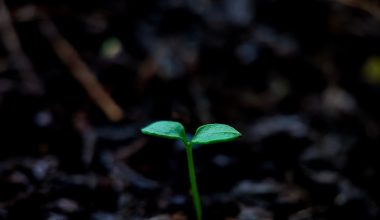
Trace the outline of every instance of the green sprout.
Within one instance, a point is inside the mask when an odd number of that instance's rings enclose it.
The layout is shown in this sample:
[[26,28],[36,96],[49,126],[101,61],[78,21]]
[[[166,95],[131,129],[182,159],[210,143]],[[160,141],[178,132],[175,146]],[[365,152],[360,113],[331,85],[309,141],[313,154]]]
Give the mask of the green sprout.
[[191,189],[197,220],[202,220],[202,210],[200,198],[197,185],[195,169],[192,151],[193,144],[197,144],[201,145],[225,142],[234,140],[242,135],[235,129],[228,125],[222,124],[207,124],[199,127],[196,131],[194,137],[190,140],[187,139],[184,126],[181,123],[173,121],[157,121],[141,129],[142,133],[148,135],[165,138],[174,139],[182,141],[185,146],[187,155],[188,169]]

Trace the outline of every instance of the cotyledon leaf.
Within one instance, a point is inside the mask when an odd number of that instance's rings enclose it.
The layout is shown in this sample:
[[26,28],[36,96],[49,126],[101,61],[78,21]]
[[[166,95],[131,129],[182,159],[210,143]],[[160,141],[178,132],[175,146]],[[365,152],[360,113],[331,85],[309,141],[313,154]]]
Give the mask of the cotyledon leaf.
[[183,140],[181,141],[186,141],[186,138],[184,126],[181,123],[173,121],[157,121],[141,129],[141,132],[144,134],[160,137],[174,139]]
[[232,127],[228,125],[222,124],[207,124],[198,128],[195,135],[191,141],[194,144],[208,144],[224,142],[230,141],[235,139],[241,136],[241,135],[242,134]]

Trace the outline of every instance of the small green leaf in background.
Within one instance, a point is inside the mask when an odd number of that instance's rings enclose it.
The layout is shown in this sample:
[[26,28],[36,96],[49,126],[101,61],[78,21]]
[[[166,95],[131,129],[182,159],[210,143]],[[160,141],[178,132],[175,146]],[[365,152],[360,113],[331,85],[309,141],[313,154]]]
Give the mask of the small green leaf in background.
[[241,135],[237,130],[230,126],[223,124],[207,124],[202,126],[197,129],[196,133],[191,142],[194,144],[208,144],[224,142],[230,141],[235,139],[241,136]]
[[160,137],[173,139],[177,139],[181,140],[186,141],[185,130],[182,124],[178,122],[172,121],[157,121],[141,129],[142,133],[145,134]]
[[370,56],[365,62],[362,68],[362,73],[364,78],[367,82],[368,83],[374,85],[379,85],[380,83],[380,57],[378,56],[372,55],[374,56]]
[[121,42],[118,38],[112,37],[104,41],[101,47],[100,52],[103,58],[109,59],[113,59],[114,58],[119,54],[121,53],[122,49],[122,44]]

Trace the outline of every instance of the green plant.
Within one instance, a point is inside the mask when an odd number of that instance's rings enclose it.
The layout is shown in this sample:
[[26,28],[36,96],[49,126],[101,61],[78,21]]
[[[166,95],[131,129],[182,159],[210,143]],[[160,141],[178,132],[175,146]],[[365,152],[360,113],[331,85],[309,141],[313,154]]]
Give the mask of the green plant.
[[228,125],[222,124],[207,124],[199,127],[196,131],[194,137],[190,140],[187,139],[184,127],[181,123],[173,121],[157,121],[141,129],[142,133],[149,135],[165,138],[181,140],[185,146],[186,149],[188,166],[189,176],[192,194],[196,215],[198,220],[202,220],[202,211],[200,198],[197,185],[194,162],[193,157],[192,150],[193,144],[201,144],[201,145],[217,143],[231,141],[237,138],[241,135],[237,130]]

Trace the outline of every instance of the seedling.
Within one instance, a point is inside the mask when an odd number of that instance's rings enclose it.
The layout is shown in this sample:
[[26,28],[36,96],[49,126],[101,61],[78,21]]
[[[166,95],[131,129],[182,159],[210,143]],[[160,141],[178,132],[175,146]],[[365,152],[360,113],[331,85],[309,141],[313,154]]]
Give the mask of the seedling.
[[187,155],[188,169],[191,188],[194,206],[196,212],[197,220],[202,220],[202,210],[200,198],[197,185],[194,162],[193,159],[192,150],[193,144],[197,144],[202,145],[225,142],[234,140],[242,135],[235,129],[228,125],[222,124],[207,124],[199,127],[196,131],[194,137],[190,140],[187,139],[184,127],[181,123],[173,121],[157,121],[141,129],[142,133],[149,135],[165,138],[174,139],[182,141],[185,146]]

